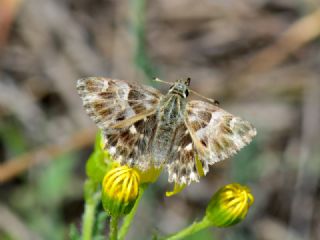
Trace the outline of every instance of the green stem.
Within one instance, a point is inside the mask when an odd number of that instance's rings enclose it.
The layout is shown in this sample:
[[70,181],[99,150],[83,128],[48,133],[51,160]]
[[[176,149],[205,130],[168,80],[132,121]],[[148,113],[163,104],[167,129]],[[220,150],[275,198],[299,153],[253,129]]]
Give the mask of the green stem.
[[199,222],[195,222],[191,225],[184,229],[176,233],[162,239],[163,240],[174,240],[183,239],[188,236],[208,227],[212,226],[212,225],[209,220],[205,217]]
[[138,198],[137,198],[134,206],[128,215],[124,218],[123,223],[119,232],[119,240],[124,240],[126,235],[129,230],[131,223],[135,215],[139,205],[139,203],[145,190],[148,185],[146,184],[141,186],[140,187],[139,194]]
[[93,197],[86,201],[85,204],[85,209],[83,217],[82,235],[82,239],[85,240],[91,240],[92,238],[93,227],[95,219],[96,207],[100,198],[101,197],[95,196],[93,196]]
[[151,80],[155,75],[155,69],[152,64],[148,56],[145,48],[146,44],[146,38],[145,34],[146,28],[146,8],[147,0],[131,0],[132,24],[131,22],[135,44],[134,51],[135,49],[134,57],[135,63],[138,68],[142,71],[151,85],[155,84]]
[[110,227],[109,240],[117,240],[118,238],[118,219],[119,219],[118,217],[114,217],[112,216],[110,220]]

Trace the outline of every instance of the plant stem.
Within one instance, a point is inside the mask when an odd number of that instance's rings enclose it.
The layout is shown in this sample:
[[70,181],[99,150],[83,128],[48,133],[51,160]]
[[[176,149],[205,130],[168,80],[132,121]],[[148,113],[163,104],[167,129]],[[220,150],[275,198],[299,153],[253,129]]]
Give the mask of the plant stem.
[[135,51],[134,56],[134,60],[136,65],[138,69],[142,70],[146,78],[152,86],[155,83],[151,80],[156,74],[156,70],[153,66],[148,56],[145,48],[146,44],[146,38],[145,33],[146,29],[146,8],[147,0],[131,0],[132,18],[132,22],[131,27],[132,25],[133,34],[135,45],[134,49]]
[[119,240],[124,240],[127,233],[130,227],[132,221],[135,215],[139,205],[139,203],[141,199],[144,192],[144,191],[148,185],[146,184],[140,186],[139,194],[138,198],[137,198],[134,206],[128,215],[124,218],[123,223],[119,232]]
[[96,208],[98,202],[100,198],[101,197],[94,196],[93,197],[86,201],[85,204],[85,209],[83,217],[82,235],[82,239],[85,240],[90,240],[92,239],[93,225],[94,225]]
[[197,232],[208,227],[212,226],[212,225],[209,220],[205,217],[199,222],[195,222],[191,225],[180,231],[167,237],[161,239],[164,240],[174,240],[183,239],[188,236]]
[[118,219],[120,218],[112,216],[111,215],[110,223],[110,227],[109,240],[117,240],[118,238]]

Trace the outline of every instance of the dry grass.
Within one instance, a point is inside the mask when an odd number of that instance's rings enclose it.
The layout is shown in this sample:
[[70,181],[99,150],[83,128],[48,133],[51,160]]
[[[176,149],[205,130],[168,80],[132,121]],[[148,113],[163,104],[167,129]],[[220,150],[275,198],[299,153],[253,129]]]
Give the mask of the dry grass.
[[[139,20],[132,10],[136,1],[92,0],[32,0],[24,1],[6,0],[0,2],[0,155],[1,207],[22,216],[18,223],[22,230],[38,236],[42,239],[57,239],[67,233],[68,222],[80,222],[82,194],[76,191],[63,192],[51,207],[45,206],[45,195],[38,193],[46,189],[40,182],[42,171],[54,171],[56,161],[47,161],[71,151],[74,158],[85,160],[88,154],[81,150],[93,141],[93,126],[83,110],[75,89],[75,82],[79,77],[101,75],[150,83],[147,77],[156,72],[162,79],[170,81],[187,76],[192,78],[191,87],[202,94],[220,101],[222,107],[251,121],[258,128],[258,136],[255,142],[239,154],[236,158],[214,166],[208,176],[200,183],[189,188],[182,194],[173,198],[163,199],[166,181],[159,181],[145,203],[143,212],[139,212],[131,237],[150,235],[155,227],[163,233],[177,230],[197,216],[212,194],[221,184],[237,181],[250,185],[256,198],[255,205],[247,220],[236,228],[215,231],[215,237],[222,239],[319,239],[319,152],[320,121],[319,56],[320,10],[317,1],[289,1],[285,0],[245,1],[217,1],[205,0],[200,3],[189,0],[160,0],[148,1],[141,15],[146,17],[145,22]],[[84,178],[84,161],[78,161],[66,172],[74,185],[81,185]],[[0,239],[29,239],[24,235],[16,234],[0,220]],[[51,210],[41,224],[33,220],[42,215],[27,209],[37,204]],[[61,235],[52,236],[53,226]],[[17,200],[17,196],[24,198],[26,202]]]

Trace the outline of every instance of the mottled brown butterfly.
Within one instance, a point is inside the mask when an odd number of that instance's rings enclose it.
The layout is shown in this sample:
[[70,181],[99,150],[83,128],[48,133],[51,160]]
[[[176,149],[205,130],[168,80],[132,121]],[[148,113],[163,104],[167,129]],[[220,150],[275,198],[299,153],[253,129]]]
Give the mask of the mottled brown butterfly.
[[187,102],[189,92],[190,78],[176,81],[172,84],[167,94],[162,94],[153,88],[118,80],[100,77],[89,77],[78,80],[77,87],[87,113],[102,131],[105,147],[117,162],[136,167],[142,170],[146,170],[152,167],[166,167],[169,175],[168,180],[179,184],[189,184],[193,181],[199,181],[199,162],[205,175],[209,170],[208,166],[227,158],[233,155],[250,142],[256,134],[256,129],[248,122],[227,112],[214,104],[197,100]]

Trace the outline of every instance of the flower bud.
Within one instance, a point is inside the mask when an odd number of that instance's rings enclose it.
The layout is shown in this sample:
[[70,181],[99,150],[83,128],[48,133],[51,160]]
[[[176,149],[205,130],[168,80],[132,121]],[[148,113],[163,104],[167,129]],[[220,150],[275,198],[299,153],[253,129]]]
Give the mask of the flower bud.
[[229,184],[223,187],[214,194],[210,201],[208,206],[206,210],[206,217],[214,226],[219,227],[228,227],[238,223],[243,220],[246,216],[248,212],[249,208],[254,202],[254,198],[250,191],[251,190],[247,187],[239,184],[235,183],[233,184]]
[[139,192],[140,177],[138,172],[133,168],[126,166],[116,166],[107,173],[104,178],[102,184],[102,201],[104,209],[112,216],[119,216],[124,215],[130,212],[138,196]]
[[156,181],[159,177],[160,174],[162,170],[162,168],[157,168],[153,166],[146,170],[142,170],[136,169],[138,172],[140,177],[141,183],[152,183]]

